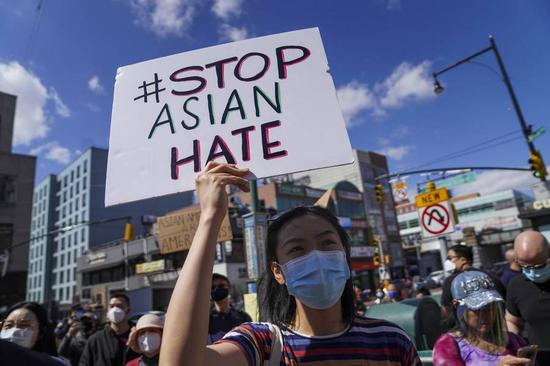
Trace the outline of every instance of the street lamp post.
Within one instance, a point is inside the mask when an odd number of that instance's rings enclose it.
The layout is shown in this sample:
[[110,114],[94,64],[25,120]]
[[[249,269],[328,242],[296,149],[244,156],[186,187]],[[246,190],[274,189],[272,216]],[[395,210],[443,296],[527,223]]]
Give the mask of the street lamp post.
[[[521,129],[530,152],[533,156],[538,154],[530,137],[531,131],[531,126],[527,125],[517,98],[500,54],[496,45],[496,43],[493,37],[489,35],[490,46],[479,51],[451,65],[446,67],[439,71],[432,73],[434,80],[434,92],[437,94],[441,94],[444,89],[437,78],[440,75],[474,59],[492,50],[495,55],[501,74],[501,76],[510,96],[516,114],[520,123]],[[539,178],[543,181],[545,181],[545,177],[544,175]]]

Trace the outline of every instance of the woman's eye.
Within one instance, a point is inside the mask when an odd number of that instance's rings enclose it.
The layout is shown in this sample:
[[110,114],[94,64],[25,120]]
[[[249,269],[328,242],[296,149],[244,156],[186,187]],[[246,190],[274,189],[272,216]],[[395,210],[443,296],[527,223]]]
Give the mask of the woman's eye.
[[299,252],[304,249],[303,248],[298,246],[291,248],[288,252],[287,254],[291,254],[297,252]]
[[323,243],[323,245],[336,245],[337,243],[335,241],[331,240],[325,240]]

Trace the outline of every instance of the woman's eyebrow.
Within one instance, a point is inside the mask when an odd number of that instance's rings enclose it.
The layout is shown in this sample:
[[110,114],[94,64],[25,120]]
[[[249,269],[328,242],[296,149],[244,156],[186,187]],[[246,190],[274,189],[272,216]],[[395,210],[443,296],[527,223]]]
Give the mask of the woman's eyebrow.
[[302,243],[306,240],[304,238],[296,237],[292,237],[283,242],[283,243],[281,247],[282,248],[289,244],[295,243],[297,244]]
[[331,234],[336,234],[334,230],[329,230],[331,229],[327,230],[326,230],[320,233],[315,236],[316,238],[320,237],[324,235]]

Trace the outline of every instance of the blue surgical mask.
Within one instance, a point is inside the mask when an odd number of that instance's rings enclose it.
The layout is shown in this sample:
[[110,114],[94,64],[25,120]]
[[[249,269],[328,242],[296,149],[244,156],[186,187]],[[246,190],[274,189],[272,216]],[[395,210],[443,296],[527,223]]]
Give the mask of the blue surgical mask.
[[389,291],[388,292],[388,297],[393,299],[397,297],[397,291],[391,290]]
[[344,290],[346,282],[350,277],[350,272],[344,251],[322,251],[314,250],[309,253],[296,259],[291,260],[283,265],[281,267],[286,279],[286,284],[289,294],[295,296],[300,302],[309,307],[315,309],[326,309],[336,304],[340,299]]
[[535,282],[536,283],[543,283],[549,280],[550,280],[550,265],[546,265],[545,267],[533,269],[529,269],[523,268],[522,271],[525,276],[531,281]]

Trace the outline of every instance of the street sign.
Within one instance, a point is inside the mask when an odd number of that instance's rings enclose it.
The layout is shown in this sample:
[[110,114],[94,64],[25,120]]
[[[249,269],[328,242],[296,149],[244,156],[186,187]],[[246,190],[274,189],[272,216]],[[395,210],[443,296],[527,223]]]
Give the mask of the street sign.
[[[437,180],[437,186],[441,188],[452,189],[460,185],[470,183],[476,180],[476,172],[467,172],[467,173],[456,175],[450,177]],[[419,184],[418,189],[418,193],[425,193],[426,189],[425,184]]]
[[537,138],[539,137],[546,132],[546,129],[544,127],[540,127],[529,135],[528,137],[531,142]]
[[444,201],[420,208],[418,211],[422,230],[423,238],[426,238],[438,236],[454,232],[454,217],[449,202]]
[[392,183],[392,191],[394,199],[394,200],[396,204],[405,201],[408,197],[408,190],[407,183],[404,181],[397,181],[399,182]]
[[422,194],[416,196],[416,207],[419,208],[426,207],[441,202],[448,200],[449,198],[448,192],[446,188],[440,188],[430,192]]

